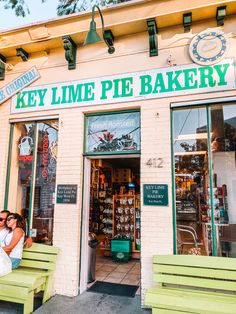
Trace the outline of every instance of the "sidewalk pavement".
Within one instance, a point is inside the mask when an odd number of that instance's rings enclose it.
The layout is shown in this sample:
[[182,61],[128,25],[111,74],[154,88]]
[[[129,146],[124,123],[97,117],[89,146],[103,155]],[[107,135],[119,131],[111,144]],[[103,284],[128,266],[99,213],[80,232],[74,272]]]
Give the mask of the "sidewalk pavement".
[[[101,314],[151,314],[151,310],[147,309],[141,309],[140,302],[140,296],[136,295],[134,298],[115,296],[105,294],[89,292],[84,292],[84,293],[74,298],[66,297],[59,295],[54,296],[47,302],[36,310],[35,309],[34,314]],[[22,305],[6,302],[0,302],[0,314],[22,314]]]

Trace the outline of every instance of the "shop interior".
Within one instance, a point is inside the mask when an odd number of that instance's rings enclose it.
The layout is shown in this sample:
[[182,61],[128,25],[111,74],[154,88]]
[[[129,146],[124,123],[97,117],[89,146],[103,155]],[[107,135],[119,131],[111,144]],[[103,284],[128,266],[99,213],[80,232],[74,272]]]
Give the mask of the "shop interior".
[[95,261],[95,269],[89,269],[88,285],[95,281],[107,282],[139,286],[140,282],[140,158],[123,158],[95,159],[91,160],[90,208],[89,221],[89,236],[91,248],[96,256]]

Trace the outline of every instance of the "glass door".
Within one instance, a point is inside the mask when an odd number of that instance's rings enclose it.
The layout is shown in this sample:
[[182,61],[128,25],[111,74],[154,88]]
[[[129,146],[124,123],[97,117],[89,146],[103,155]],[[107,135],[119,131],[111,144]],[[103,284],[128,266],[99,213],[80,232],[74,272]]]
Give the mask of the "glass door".
[[223,105],[221,104],[210,107],[211,129],[211,143],[212,165],[212,181],[213,195],[212,200],[214,212],[214,223],[216,243],[216,255],[223,256],[236,257],[236,175],[236,105]]
[[177,248],[178,254],[212,255],[212,238],[210,224],[209,184],[208,148],[207,117],[207,112],[205,107],[176,110],[173,113],[173,144],[175,172],[176,222]]

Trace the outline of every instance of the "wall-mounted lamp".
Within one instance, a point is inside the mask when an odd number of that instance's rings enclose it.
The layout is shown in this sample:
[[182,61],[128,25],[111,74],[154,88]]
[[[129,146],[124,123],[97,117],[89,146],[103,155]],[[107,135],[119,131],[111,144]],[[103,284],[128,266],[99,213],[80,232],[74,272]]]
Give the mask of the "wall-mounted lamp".
[[92,19],[90,23],[90,29],[88,33],[84,42],[84,45],[94,43],[101,41],[102,41],[101,37],[99,35],[96,30],[96,22],[94,21],[95,9],[96,8],[97,8],[101,18],[102,26],[102,33],[103,39],[107,45],[108,47],[108,53],[111,54],[115,52],[115,49],[113,45],[114,37],[111,30],[104,30],[104,21],[100,8],[97,6],[99,5],[94,5],[92,9]]
[[226,16],[226,6],[220,6],[222,7],[217,7],[216,17],[217,25],[218,26],[223,26],[224,24],[224,20]]
[[187,13],[183,14],[183,21],[184,31],[186,32],[190,31],[190,30],[192,23],[192,13],[190,12],[191,13]]

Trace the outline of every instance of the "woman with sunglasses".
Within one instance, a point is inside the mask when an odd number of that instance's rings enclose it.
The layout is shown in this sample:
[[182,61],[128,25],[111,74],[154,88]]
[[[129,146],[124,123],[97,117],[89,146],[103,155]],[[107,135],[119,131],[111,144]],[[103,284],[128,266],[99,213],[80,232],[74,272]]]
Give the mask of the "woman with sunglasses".
[[12,262],[12,269],[14,269],[18,267],[22,258],[22,254],[24,243],[25,232],[24,227],[24,221],[21,215],[20,215],[16,213],[9,213],[6,220],[6,225],[9,230],[9,232],[7,235],[4,240],[4,244],[3,249],[9,256]]

